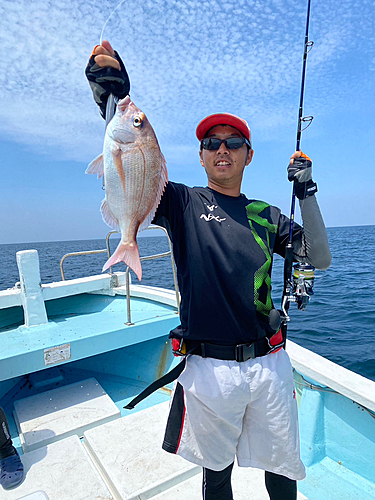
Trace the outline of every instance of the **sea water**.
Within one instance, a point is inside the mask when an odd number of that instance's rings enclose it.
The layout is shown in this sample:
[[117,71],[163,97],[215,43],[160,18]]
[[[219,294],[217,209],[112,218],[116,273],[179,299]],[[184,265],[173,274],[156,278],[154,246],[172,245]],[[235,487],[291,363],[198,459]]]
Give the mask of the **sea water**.
[[[375,381],[375,273],[373,269],[375,253],[375,226],[327,228],[333,260],[331,267],[326,271],[316,271],[314,293],[305,311],[298,310],[295,304],[291,304],[289,311],[291,320],[288,326],[288,337],[295,342],[349,369]],[[0,245],[0,290],[13,287],[19,279],[15,255],[18,250],[35,249],[39,252],[41,279],[42,283],[61,280],[59,262],[66,253],[105,248],[105,240],[96,240],[70,241]],[[66,279],[70,279],[99,274],[106,259],[105,253],[96,255],[74,256],[65,259],[64,270]],[[142,284],[173,288],[173,276],[170,258],[164,258],[142,263],[143,273]],[[138,238],[141,256],[167,252],[169,247],[166,237]],[[283,259],[275,255],[272,276],[273,287],[272,294],[276,307],[280,307],[283,284]],[[112,270],[121,271],[126,270],[125,264],[119,263]],[[113,237],[111,244],[112,254],[119,241]],[[137,278],[132,274],[132,281],[137,284]]]

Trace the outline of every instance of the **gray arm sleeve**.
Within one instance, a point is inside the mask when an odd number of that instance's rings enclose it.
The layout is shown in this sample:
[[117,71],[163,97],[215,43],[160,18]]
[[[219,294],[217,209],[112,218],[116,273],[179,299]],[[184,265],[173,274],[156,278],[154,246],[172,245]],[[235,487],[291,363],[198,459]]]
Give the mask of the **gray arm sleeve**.
[[293,250],[294,256],[297,261],[305,261],[316,268],[322,270],[326,269],[331,265],[332,257],[329,247],[327,234],[323,219],[315,196],[313,195],[303,200],[299,200],[303,224],[303,236],[302,240],[293,243]]

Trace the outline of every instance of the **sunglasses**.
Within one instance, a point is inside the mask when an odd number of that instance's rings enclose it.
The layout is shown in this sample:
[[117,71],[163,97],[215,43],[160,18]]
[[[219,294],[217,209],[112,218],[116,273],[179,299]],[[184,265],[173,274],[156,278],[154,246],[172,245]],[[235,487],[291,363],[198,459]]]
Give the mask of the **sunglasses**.
[[222,143],[224,143],[227,149],[229,150],[240,149],[245,143],[251,150],[251,142],[246,139],[247,138],[241,137],[232,137],[222,140],[218,138],[208,137],[202,139],[201,144],[201,148],[212,151],[215,151],[219,149]]

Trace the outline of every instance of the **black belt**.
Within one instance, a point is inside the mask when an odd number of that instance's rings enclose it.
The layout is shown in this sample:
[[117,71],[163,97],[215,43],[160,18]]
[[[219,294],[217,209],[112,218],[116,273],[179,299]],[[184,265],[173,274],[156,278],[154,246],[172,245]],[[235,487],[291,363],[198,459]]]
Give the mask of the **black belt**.
[[229,346],[217,345],[209,343],[196,343],[196,347],[194,347],[194,341],[183,340],[186,345],[186,351],[191,352],[191,354],[198,355],[204,358],[209,357],[224,360],[234,360],[238,362],[242,362],[247,360],[266,355],[283,347],[285,343],[284,340],[276,345],[271,345],[270,338],[266,337],[252,343],[240,344],[233,346]]
[[181,339],[180,346],[180,350],[174,350],[175,354],[184,356],[181,362],[169,372],[159,379],[155,381],[123,408],[132,409],[141,401],[160,388],[176,379],[182,372],[186,363],[186,356],[190,354],[195,355],[199,355],[203,357],[209,357],[224,360],[233,360],[241,362],[254,358],[266,355],[284,347],[285,343],[285,338],[284,336],[282,342],[275,345],[271,344],[271,338],[265,337],[252,343],[240,344],[233,346],[225,346],[212,344],[203,342],[199,343],[192,341]]

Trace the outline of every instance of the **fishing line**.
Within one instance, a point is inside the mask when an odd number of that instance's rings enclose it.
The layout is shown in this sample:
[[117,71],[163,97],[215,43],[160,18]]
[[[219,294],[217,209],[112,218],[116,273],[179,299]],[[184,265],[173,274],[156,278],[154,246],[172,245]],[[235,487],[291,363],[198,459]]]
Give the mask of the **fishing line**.
[[[106,113],[105,118],[106,124],[106,128],[113,117],[115,112],[115,108],[116,100],[114,95],[110,94],[107,101],[106,108]],[[126,0],[121,0],[118,4],[111,12],[107,18],[105,22],[101,31],[99,43],[99,45],[102,45],[104,31],[110,19],[115,12],[125,1]]]
[[101,31],[99,44],[101,45],[103,40],[103,34],[106,26],[108,22],[114,13],[125,1],[126,0],[121,0],[119,4],[114,8],[106,20]]
[[[110,95],[107,101],[106,110],[106,127],[113,116],[115,111],[115,108],[116,100],[113,94],[110,94]],[[102,45],[104,31],[110,19],[115,12],[125,1],[126,0],[121,0],[118,4],[111,12],[107,18],[102,28],[100,36],[99,45]]]
[[[106,105],[105,122],[105,129],[107,129],[109,123],[113,117],[115,113],[115,108],[117,100],[112,93],[108,97]],[[110,19],[117,9],[123,4],[125,0],[121,0],[115,8],[111,12],[107,18],[102,28],[100,36],[99,45],[102,45],[104,31]],[[103,174],[102,189],[105,190],[105,180]]]

